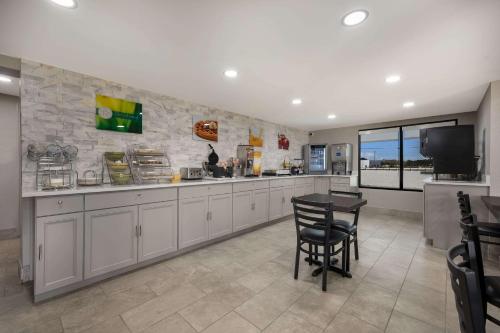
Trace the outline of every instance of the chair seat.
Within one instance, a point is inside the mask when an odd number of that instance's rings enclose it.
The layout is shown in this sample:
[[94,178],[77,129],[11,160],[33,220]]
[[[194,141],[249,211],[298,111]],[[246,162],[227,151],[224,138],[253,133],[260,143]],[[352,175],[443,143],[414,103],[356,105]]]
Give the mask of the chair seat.
[[353,233],[357,228],[358,227],[351,222],[345,220],[335,219],[333,226],[339,229],[342,229],[349,233]]
[[[301,237],[303,240],[310,241],[317,243],[321,243],[324,242],[325,234],[323,230],[314,229],[310,228],[303,228],[300,232]],[[336,230],[330,230],[330,237],[329,244],[337,244],[341,242],[347,238],[348,234],[344,232]]]
[[489,303],[498,307],[500,307],[500,276],[485,276],[485,281],[486,295],[488,303]]

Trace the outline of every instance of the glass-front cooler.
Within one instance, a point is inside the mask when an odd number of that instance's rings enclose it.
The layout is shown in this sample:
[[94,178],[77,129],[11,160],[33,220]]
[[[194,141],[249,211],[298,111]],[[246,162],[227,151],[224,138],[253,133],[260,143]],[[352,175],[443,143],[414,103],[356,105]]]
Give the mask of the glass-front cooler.
[[305,173],[310,174],[328,174],[328,144],[309,144],[303,146],[304,164],[304,169]]

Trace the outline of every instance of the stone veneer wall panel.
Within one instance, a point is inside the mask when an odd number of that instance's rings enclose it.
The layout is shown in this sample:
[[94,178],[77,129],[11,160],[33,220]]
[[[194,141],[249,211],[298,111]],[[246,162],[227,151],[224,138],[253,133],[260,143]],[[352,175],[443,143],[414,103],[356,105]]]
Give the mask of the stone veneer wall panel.
[[[23,155],[23,190],[33,190],[35,186],[35,164],[26,158],[26,148],[29,143],[46,143],[73,144],[77,146],[79,151],[76,169],[81,172],[87,169],[96,169],[100,167],[103,152],[125,150],[129,144],[161,145],[165,147],[172,165],[176,169],[185,166],[198,167],[207,158],[208,146],[205,142],[192,140],[192,115],[205,115],[219,120],[219,142],[213,145],[222,160],[236,155],[236,145],[248,143],[249,126],[262,127],[266,136],[262,162],[263,168],[277,168],[286,156],[292,159],[301,157],[301,146],[309,142],[307,132],[295,129],[234,113],[189,102],[93,77],[30,61],[23,60],[21,66],[21,131]],[[97,130],[95,126],[95,93],[135,101],[143,104],[143,134],[134,134]],[[284,132],[290,140],[290,150],[286,151],[277,149],[277,132]]]

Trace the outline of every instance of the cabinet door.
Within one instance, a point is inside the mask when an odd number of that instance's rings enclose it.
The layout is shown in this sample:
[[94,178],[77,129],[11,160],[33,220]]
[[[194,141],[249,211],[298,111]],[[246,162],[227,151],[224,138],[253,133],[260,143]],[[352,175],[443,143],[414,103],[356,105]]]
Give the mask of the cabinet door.
[[253,201],[254,218],[255,224],[265,223],[269,221],[269,189],[262,189],[260,190],[255,190],[254,193]]
[[39,294],[83,280],[83,213],[74,213],[40,218],[36,218],[35,237],[35,294]]
[[302,196],[306,194],[305,191],[305,184],[299,184],[301,185],[296,185],[294,189],[294,196],[297,197]]
[[314,182],[313,183],[307,184],[305,186],[305,195],[311,194],[315,193]]
[[157,257],[177,250],[177,201],[169,201],[160,203],[144,204],[139,206],[139,227],[138,260],[139,262]]
[[232,194],[228,194],[214,195],[209,197],[209,239],[213,239],[225,235],[232,233],[233,224],[232,219],[233,218],[232,213],[233,203],[232,198]]
[[179,200],[179,248],[185,248],[208,240],[208,196],[200,197]]
[[86,279],[132,265],[137,263],[138,210],[138,206],[130,206],[128,207],[98,210],[85,213],[85,266],[84,273]]
[[293,214],[293,205],[291,201],[291,200],[294,195],[294,187],[283,187],[283,216],[285,216]]
[[244,192],[233,193],[233,231],[237,231],[245,229],[250,227],[254,225],[253,212],[252,208],[253,206],[253,191],[246,191]]
[[282,188],[272,188],[270,189],[269,198],[269,220],[271,221],[279,218],[283,216],[283,192]]
[[316,193],[327,194],[330,187],[330,181],[329,177],[317,177],[315,180],[315,191]]

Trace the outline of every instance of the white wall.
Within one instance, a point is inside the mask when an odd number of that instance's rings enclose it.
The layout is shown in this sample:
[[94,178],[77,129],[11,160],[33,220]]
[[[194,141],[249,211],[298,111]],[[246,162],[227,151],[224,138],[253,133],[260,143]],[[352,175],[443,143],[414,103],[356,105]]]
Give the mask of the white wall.
[[490,195],[500,195],[500,81],[491,82],[491,93],[490,138],[489,137],[491,143],[489,149],[490,158],[489,160],[491,185],[490,190]]
[[[462,113],[406,120],[397,122],[393,122],[370,124],[359,126],[329,129],[327,130],[314,131],[310,137],[310,143],[326,143],[330,144],[337,143],[349,143],[353,144],[353,169],[357,174],[358,166],[358,131],[365,129],[404,125],[408,125],[426,122],[441,121],[457,119],[459,124],[476,124],[477,112]],[[385,208],[413,212],[423,212],[423,192],[416,192],[392,190],[363,189],[363,192],[367,199],[369,207]]]
[[17,97],[0,94],[0,190],[0,230],[15,229],[19,229],[20,164],[20,127],[19,98]]
[[491,134],[490,132],[491,128],[490,124],[491,118],[491,84],[487,90],[484,96],[478,109],[477,122],[475,130],[476,142],[476,153],[481,156],[483,156],[483,161],[484,165],[482,168],[482,175],[485,176],[490,174],[490,138]]

